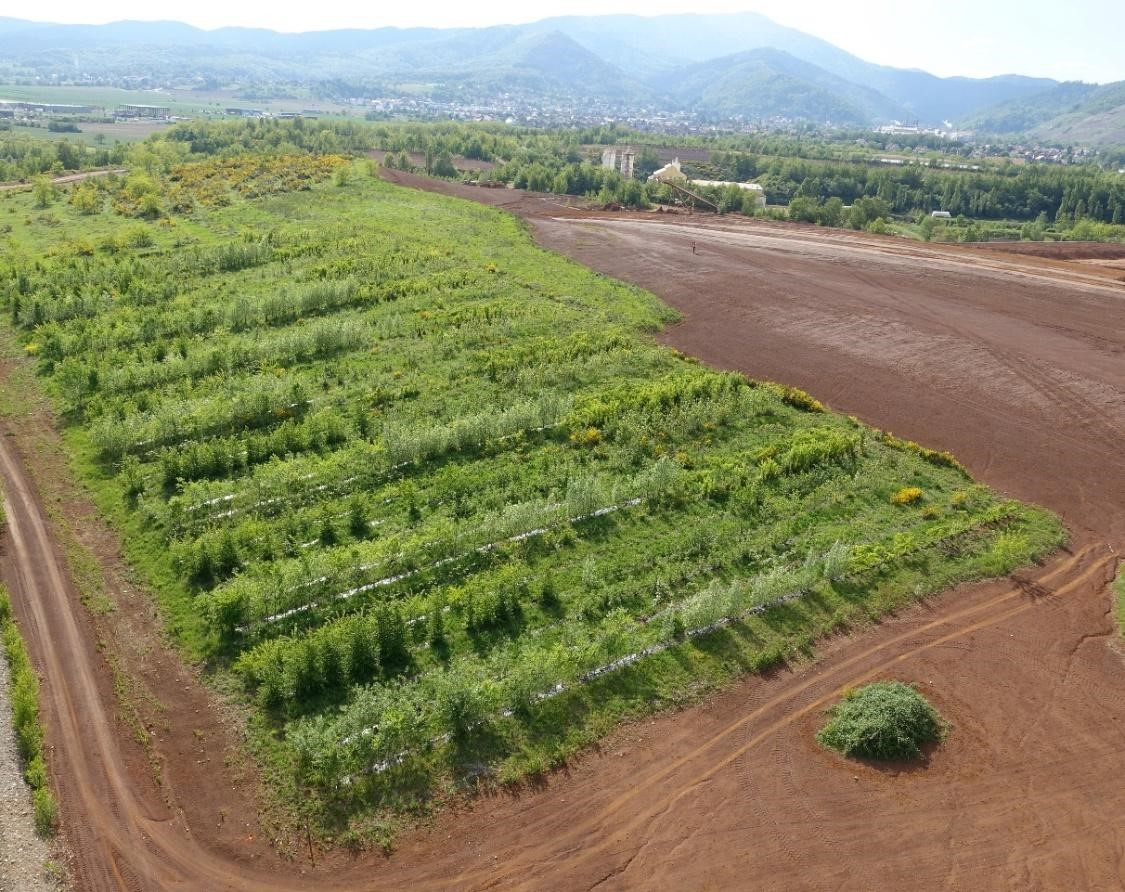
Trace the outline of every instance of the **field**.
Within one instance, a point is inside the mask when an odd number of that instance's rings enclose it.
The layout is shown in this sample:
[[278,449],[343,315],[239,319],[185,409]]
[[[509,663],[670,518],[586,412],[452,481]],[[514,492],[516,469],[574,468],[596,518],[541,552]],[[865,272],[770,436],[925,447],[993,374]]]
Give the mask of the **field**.
[[[166,106],[174,118],[207,120],[227,119],[227,108],[251,108],[272,114],[315,111],[320,115],[330,118],[350,117],[353,110],[343,104],[304,97],[253,99],[240,97],[234,90],[132,90],[108,87],[60,86],[0,84],[0,99],[60,104],[88,105],[103,108],[110,117],[117,105],[130,104]],[[170,127],[170,122],[152,120],[92,121],[77,120],[78,133],[49,131],[47,125],[52,116],[41,116],[41,126],[14,126],[0,132],[46,140],[56,141],[61,139],[89,145],[111,145],[116,142],[131,143],[141,141]]]
[[540,774],[630,717],[695,698],[740,673],[802,654],[825,631],[865,620],[962,579],[1001,574],[1057,544],[1061,533],[1052,518],[975,486],[954,460],[828,412],[802,392],[706,368],[652,338],[674,316],[650,294],[603,278],[533,246],[518,221],[489,209],[387,185],[342,159],[299,157],[267,163],[206,161],[171,171],[166,189],[192,212],[129,222],[110,208],[138,212],[127,183],[94,215],[61,203],[37,211],[23,192],[3,197],[0,218],[11,222],[5,302],[29,357],[53,394],[79,469],[155,596],[174,643],[247,706],[253,747],[282,800],[303,807],[325,837],[383,839],[408,815],[466,789]]
[[152,121],[123,121],[111,123],[90,123],[84,122],[77,124],[81,132],[52,132],[45,127],[14,126],[8,131],[14,135],[46,140],[66,139],[73,143],[84,143],[88,145],[111,145],[115,142],[131,143],[140,141],[169,127],[169,123]]
[[345,107],[335,103],[303,98],[275,99],[256,99],[240,98],[237,91],[223,90],[200,91],[194,90],[132,90],[112,87],[0,84],[0,99],[60,104],[104,106],[110,115],[118,104],[131,104],[168,106],[173,116],[222,116],[226,107],[247,107],[275,111],[297,111],[310,108],[319,108],[336,113],[344,111]]

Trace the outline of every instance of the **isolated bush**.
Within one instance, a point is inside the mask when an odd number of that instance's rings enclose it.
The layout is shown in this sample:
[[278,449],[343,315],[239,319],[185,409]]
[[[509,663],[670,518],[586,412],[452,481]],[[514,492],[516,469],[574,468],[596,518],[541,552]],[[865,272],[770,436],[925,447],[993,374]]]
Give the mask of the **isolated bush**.
[[817,741],[850,757],[895,761],[901,761],[919,758],[922,744],[940,741],[944,735],[946,725],[933,706],[912,687],[901,682],[882,682],[870,684],[850,692],[830,711],[831,719],[817,734]]
[[88,181],[74,188],[71,193],[70,203],[81,215],[91,215],[100,211],[102,204],[102,194],[94,183]]
[[917,502],[922,499],[924,494],[921,488],[914,486],[901,488],[891,496],[890,500],[893,505],[909,505]]
[[44,209],[50,206],[53,202],[57,193],[57,189],[48,177],[44,176],[39,176],[34,179],[33,184],[33,193],[36,208]]

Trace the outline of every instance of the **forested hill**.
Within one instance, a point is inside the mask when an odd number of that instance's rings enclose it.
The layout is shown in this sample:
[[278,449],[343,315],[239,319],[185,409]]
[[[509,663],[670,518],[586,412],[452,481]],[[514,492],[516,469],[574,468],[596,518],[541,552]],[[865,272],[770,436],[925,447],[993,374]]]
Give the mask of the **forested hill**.
[[1003,135],[1026,134],[1052,142],[1075,143],[1125,144],[1125,81],[1104,85],[1097,85],[1074,82],[1062,83],[1042,92],[1005,102],[974,115],[968,123],[983,132]]
[[177,22],[120,22],[97,26],[45,24],[0,17],[0,81],[31,83],[89,81],[170,86],[326,85],[351,94],[460,95],[469,100],[511,90],[530,100],[593,99],[635,109],[692,110],[723,118],[782,118],[867,125],[898,120],[935,124],[967,118],[999,103],[1023,101],[1057,87],[1057,81],[1015,75],[982,79],[936,77],[927,73],[872,64],[827,42],[752,13],[719,15],[559,17],[525,25],[464,29],[403,29],[347,30],[286,34],[261,29],[231,28],[205,31]]

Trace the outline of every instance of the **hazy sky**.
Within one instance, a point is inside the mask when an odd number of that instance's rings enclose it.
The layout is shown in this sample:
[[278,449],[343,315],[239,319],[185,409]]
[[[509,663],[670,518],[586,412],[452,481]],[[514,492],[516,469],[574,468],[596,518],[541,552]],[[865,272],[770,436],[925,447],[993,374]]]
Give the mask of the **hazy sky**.
[[498,0],[410,3],[324,0],[314,3],[291,3],[261,0],[194,0],[190,3],[153,4],[150,0],[83,0],[41,0],[33,5],[8,10],[5,14],[44,21],[98,23],[122,19],[174,19],[205,28],[238,25],[293,31],[392,26],[478,26],[531,21],[553,15],[621,13],[648,15],[677,12],[759,12],[779,23],[819,36],[871,62],[926,69],[936,74],[980,76],[1014,73],[1103,82],[1125,80],[1125,0],[832,0],[542,0],[532,3]]

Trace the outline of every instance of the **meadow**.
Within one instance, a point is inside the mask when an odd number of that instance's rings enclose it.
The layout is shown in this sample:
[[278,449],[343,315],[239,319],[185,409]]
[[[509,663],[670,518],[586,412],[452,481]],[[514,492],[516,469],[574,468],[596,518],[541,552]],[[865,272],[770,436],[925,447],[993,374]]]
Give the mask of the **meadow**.
[[711,369],[654,341],[653,334],[676,317],[657,298],[536,248],[520,221],[490,208],[386,185],[371,165],[335,155],[228,153],[74,187],[51,198],[15,192],[0,197],[0,302],[58,410],[77,467],[160,606],[171,640],[244,707],[252,748],[281,799],[312,817],[320,833],[360,843],[459,791],[545,772],[628,718],[689,701],[741,674],[805,656],[822,633],[863,622],[958,581],[1002,574],[1057,546],[1063,534],[1055,518],[976,486],[954,459],[835,415],[801,391]]

